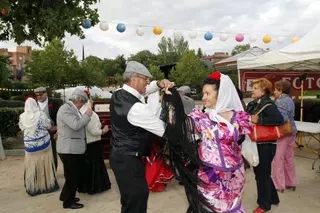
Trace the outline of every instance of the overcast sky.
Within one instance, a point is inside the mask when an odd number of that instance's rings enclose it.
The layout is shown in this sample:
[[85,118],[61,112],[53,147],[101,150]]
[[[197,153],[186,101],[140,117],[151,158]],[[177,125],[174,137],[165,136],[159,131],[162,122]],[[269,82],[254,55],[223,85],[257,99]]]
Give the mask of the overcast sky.
[[[141,37],[136,35],[136,24],[153,26],[158,25],[163,27],[163,36],[172,36],[174,29],[183,29],[182,33],[189,42],[190,48],[198,49],[200,46],[206,54],[212,54],[215,52],[231,52],[232,48],[238,44],[234,38],[235,34],[229,34],[229,39],[225,42],[219,41],[219,32],[234,33],[243,33],[245,37],[243,44],[247,43],[250,35],[253,34],[257,36],[258,40],[255,44],[263,48],[278,49],[291,43],[292,36],[302,36],[319,23],[320,5],[320,0],[208,0],[101,0],[99,4],[93,6],[99,9],[100,21],[127,23],[127,30],[123,33],[116,32],[116,24],[109,23],[109,30],[104,32],[100,30],[98,25],[85,31],[86,39],[80,40],[76,37],[72,37],[68,36],[65,40],[68,49],[74,49],[77,56],[81,57],[82,45],[84,45],[86,56],[93,55],[103,58],[113,58],[120,54],[128,56],[146,48],[155,53],[157,52],[157,44],[162,36],[157,36],[152,33],[152,27],[144,27],[145,34]],[[0,43],[0,48],[8,48],[14,51],[16,44],[12,42]],[[267,45],[262,43],[262,36],[269,33],[273,39],[271,43]],[[206,31],[211,31],[215,37],[210,41],[205,41],[204,36]],[[278,35],[287,35],[286,40],[281,46],[276,42]],[[188,36],[190,30],[197,30],[197,39],[191,39]],[[30,45],[34,48],[40,48],[26,41],[25,45]]]

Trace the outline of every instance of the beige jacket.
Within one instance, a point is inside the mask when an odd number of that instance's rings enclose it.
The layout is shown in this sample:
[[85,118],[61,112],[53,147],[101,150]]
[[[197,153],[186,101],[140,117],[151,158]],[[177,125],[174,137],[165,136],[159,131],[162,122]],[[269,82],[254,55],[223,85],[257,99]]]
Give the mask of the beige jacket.
[[102,129],[101,128],[102,126],[98,115],[94,112],[93,113],[91,117],[91,120],[86,127],[86,134],[87,144],[90,143],[94,142],[99,141],[101,140],[101,136],[103,133]]

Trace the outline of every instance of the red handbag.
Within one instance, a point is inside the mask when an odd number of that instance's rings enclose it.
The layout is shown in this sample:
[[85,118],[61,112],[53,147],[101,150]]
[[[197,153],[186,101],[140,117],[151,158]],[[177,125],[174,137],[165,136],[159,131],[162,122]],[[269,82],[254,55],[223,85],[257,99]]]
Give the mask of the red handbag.
[[[256,124],[254,124],[253,129],[253,130],[249,136],[252,141],[259,142],[274,141],[284,137],[284,132],[283,134],[282,126],[264,126]],[[267,104],[255,115],[259,115],[267,106],[271,106],[273,104]]]

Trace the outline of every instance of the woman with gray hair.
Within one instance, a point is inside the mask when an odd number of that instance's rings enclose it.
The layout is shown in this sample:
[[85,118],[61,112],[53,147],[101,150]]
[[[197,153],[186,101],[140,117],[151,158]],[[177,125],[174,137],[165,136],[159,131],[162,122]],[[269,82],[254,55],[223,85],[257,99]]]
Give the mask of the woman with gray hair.
[[[107,170],[104,161],[103,157],[102,152],[101,136],[107,133],[110,130],[106,124],[103,129],[98,115],[93,111],[91,118],[91,120],[86,127],[86,135],[87,149],[85,153],[85,160],[82,171],[83,176],[81,184],[78,187],[78,192],[92,194],[100,193],[110,189],[111,188],[111,184]],[[83,115],[89,107],[90,109],[93,105],[93,101],[88,91],[88,95],[89,101],[79,110]]]

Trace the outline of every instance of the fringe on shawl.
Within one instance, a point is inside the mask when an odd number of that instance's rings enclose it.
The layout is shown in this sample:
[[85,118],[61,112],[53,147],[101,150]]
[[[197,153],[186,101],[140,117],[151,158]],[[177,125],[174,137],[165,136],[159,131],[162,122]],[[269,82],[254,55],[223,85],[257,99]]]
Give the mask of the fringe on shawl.
[[26,151],[25,156],[25,162],[24,179],[24,183],[27,193],[32,196],[40,194],[53,192],[58,190],[59,186],[57,182],[56,173],[51,146],[47,147],[49,148],[43,150],[31,153]]

